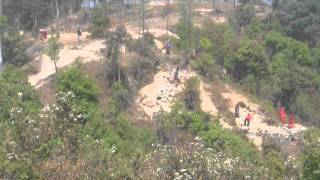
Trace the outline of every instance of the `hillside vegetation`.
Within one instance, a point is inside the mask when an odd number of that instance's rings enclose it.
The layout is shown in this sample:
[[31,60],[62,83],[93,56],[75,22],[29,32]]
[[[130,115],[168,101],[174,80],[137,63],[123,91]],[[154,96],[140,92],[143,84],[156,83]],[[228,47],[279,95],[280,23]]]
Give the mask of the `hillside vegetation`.
[[[269,6],[259,0],[232,2],[178,0],[173,3],[157,3],[144,1],[134,4],[127,1],[55,0],[32,0],[28,1],[0,0],[1,11],[0,28],[1,59],[0,70],[0,179],[217,179],[320,179],[320,27],[320,0],[300,0],[294,1],[276,0]],[[235,89],[245,97],[252,99],[258,110],[270,128],[275,127],[287,133],[285,137],[266,132],[250,134],[250,128],[238,127],[231,104],[221,93],[228,87]],[[289,113],[294,113],[298,124],[306,126],[305,130],[296,132],[286,127],[277,127],[280,122],[277,112],[279,105],[283,105]],[[140,90],[151,84],[156,85],[154,91],[162,91],[152,102],[145,102],[149,97],[141,97]],[[203,96],[214,107],[208,108],[219,112],[204,112]],[[48,30],[48,39],[38,40],[40,28]],[[253,112],[254,108],[239,99],[240,107]],[[39,75],[38,83],[31,85],[30,76]],[[261,145],[257,145],[249,136],[261,137]],[[147,108],[160,108],[151,115],[143,110]],[[46,70],[44,61],[52,63],[49,74]],[[172,46],[170,55],[165,53],[167,42]],[[77,40],[76,32],[80,26],[83,36]],[[225,22],[216,22],[218,17],[224,17]],[[170,108],[162,108],[162,104],[171,104]],[[195,13],[203,9],[206,14]],[[170,89],[164,86],[170,82]],[[157,87],[157,80],[162,81]]]

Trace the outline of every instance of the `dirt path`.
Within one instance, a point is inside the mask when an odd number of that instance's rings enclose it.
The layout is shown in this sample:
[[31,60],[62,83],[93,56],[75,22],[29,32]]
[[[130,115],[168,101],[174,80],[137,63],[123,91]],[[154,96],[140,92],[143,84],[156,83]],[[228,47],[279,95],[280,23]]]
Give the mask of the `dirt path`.
[[167,70],[163,70],[157,73],[154,77],[153,82],[149,84],[144,87],[139,91],[139,95],[136,101],[139,107],[152,119],[153,114],[160,111],[162,109],[167,112],[170,112],[170,109],[174,102],[177,94],[182,92],[184,88],[184,82],[188,79],[196,75],[195,73],[186,71],[187,70],[181,70],[179,74],[180,83],[172,83],[174,73],[174,69],[168,68]]
[[211,94],[206,90],[206,86],[202,81],[200,84],[200,88],[199,93],[200,91],[201,106],[200,104],[201,109],[205,112],[207,112],[214,116],[216,116],[218,112],[218,111],[211,99]]
[[[79,57],[83,59],[83,62],[98,61],[101,57],[99,53],[101,49],[105,47],[103,40],[93,40],[89,41],[81,46],[80,49],[76,48],[73,46],[76,41],[76,35],[73,33],[68,33],[68,35],[62,35],[60,40],[64,47],[60,51],[59,57],[60,58],[57,64],[58,68],[62,68],[72,64]],[[41,87],[45,83],[46,79],[55,73],[55,68],[53,63],[47,55],[41,53],[34,61],[40,61],[41,67],[38,73],[29,76],[28,78],[30,83],[37,88]],[[85,35],[81,41],[85,41]]]
[[[206,89],[209,89],[208,85],[205,84],[201,81],[199,90],[200,94],[200,98],[201,102],[200,107],[202,111],[209,113],[212,117],[216,117],[219,113],[219,112],[214,103],[212,100],[211,93]],[[234,128],[223,120],[220,120],[220,122],[223,128],[230,129]]]
[[[245,96],[239,93],[230,87],[226,85],[227,92],[222,93],[223,98],[229,100],[229,111],[234,112],[235,107],[238,102],[243,102],[248,108],[240,108],[240,118],[236,118],[236,127],[240,129],[248,131],[247,136],[260,150],[263,142],[263,138],[257,134],[260,132],[266,133],[272,136],[279,136],[283,138],[286,138],[307,129],[307,128],[299,124],[295,124],[295,128],[291,129],[284,127],[276,126],[272,126],[268,125],[265,121],[268,116],[263,112],[263,108],[250,100]],[[250,127],[248,128],[243,127],[244,118],[249,112],[249,108],[253,116],[253,119],[250,124]]]
[[[154,41],[156,46],[158,50],[162,51],[164,46],[162,42],[156,38],[160,38],[159,37],[169,34],[168,35],[173,37],[175,38],[179,38],[178,35],[175,34],[162,28],[150,28],[147,30],[146,31],[150,33],[155,37]],[[130,34],[133,39],[138,39],[139,37],[139,29],[140,28],[129,25],[126,25],[126,29],[128,33],[129,34]]]

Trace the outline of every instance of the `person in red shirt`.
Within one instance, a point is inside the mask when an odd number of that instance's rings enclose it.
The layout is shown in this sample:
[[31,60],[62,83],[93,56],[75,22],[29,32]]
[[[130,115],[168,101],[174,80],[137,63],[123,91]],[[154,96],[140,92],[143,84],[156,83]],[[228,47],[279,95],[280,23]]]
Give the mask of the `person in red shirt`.
[[294,118],[294,113],[290,113],[289,120],[289,128],[294,128],[294,124],[295,120],[294,121],[295,116]]
[[252,117],[250,113],[249,112],[245,118],[244,122],[244,126],[245,126],[249,127],[250,123],[250,122],[252,119]]
[[282,126],[284,126],[286,122],[286,112],[284,107],[282,105],[279,110],[280,120],[281,120]]

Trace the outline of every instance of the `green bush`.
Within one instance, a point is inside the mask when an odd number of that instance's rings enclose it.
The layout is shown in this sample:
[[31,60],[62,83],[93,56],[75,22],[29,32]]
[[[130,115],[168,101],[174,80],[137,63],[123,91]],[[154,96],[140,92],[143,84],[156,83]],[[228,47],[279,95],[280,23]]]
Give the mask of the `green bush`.
[[53,140],[49,140],[49,142],[41,144],[36,150],[35,148],[36,157],[40,158],[41,159],[47,159],[52,156],[54,152],[58,149],[62,148],[62,141],[59,139],[51,139]]
[[316,128],[312,128],[314,129],[310,129],[304,132],[303,137],[304,141],[306,144],[307,145],[314,145],[320,143],[320,129]]
[[21,107],[26,114],[36,113],[40,110],[41,106],[38,95],[34,90],[32,86],[28,82],[26,76],[19,70],[11,66],[8,66],[1,72],[0,77],[0,121],[2,122],[9,119],[11,109],[17,107]]
[[[200,46],[201,50],[205,50],[206,53],[210,53],[212,55],[219,65],[223,65],[224,63],[224,59],[227,54],[227,49],[234,37],[234,33],[232,29],[229,25],[223,24],[217,24],[211,21],[207,21],[209,22],[205,22],[205,24],[203,27],[202,33],[204,37],[201,38],[200,42]],[[205,38],[209,40],[209,42],[206,42]]]
[[5,166],[5,169],[4,174],[0,173],[0,178],[9,179],[15,179],[24,180],[37,179],[39,178],[38,175],[33,168],[33,165],[31,160],[29,159],[22,159],[12,162],[7,161],[3,164],[0,164]]
[[123,111],[127,109],[128,106],[131,99],[131,96],[128,89],[120,83],[116,83],[112,86],[111,93],[110,105],[113,106],[114,106],[115,110],[119,111]]
[[16,66],[21,66],[25,64],[30,60],[25,53],[27,46],[23,40],[23,39],[19,34],[18,32],[12,29],[11,29],[8,31],[8,35],[4,37],[2,41],[3,45],[2,47],[3,49],[3,55],[4,61],[10,64],[12,64]]
[[243,39],[240,44],[238,48],[236,48],[235,52],[232,52],[225,61],[225,65],[226,69],[230,71],[235,79],[238,80],[242,80],[247,77],[247,76],[252,75],[257,79],[261,79],[267,75],[268,71],[268,63],[266,54],[264,48],[258,41],[247,39]]
[[172,108],[171,113],[164,113],[156,117],[156,121],[159,126],[158,132],[161,132],[163,137],[168,137],[173,134],[177,130],[193,132],[192,133],[197,136],[200,136],[207,146],[214,149],[218,152],[224,152],[231,155],[235,157],[240,157],[255,162],[255,158],[258,158],[258,154],[256,151],[254,146],[244,140],[239,136],[229,130],[223,129],[217,122],[212,124],[212,120],[208,114],[201,112],[191,112],[186,109],[182,103],[176,103]]
[[98,89],[95,83],[89,78],[85,75],[81,71],[78,67],[73,67],[59,74],[57,84],[57,88],[58,90],[63,92],[67,92],[71,91],[72,92],[78,97],[84,99],[88,99],[86,100],[91,101],[95,102],[99,99],[97,99]]
[[259,160],[257,159],[256,159],[258,154],[257,153],[254,146],[251,144],[243,140],[240,136],[233,133],[229,130],[223,129],[219,124],[215,123],[216,124],[211,125],[207,131],[203,131],[199,133],[204,142],[210,147],[218,151],[222,151],[226,153],[226,154],[230,154],[234,156],[253,161]]
[[111,27],[111,23],[108,17],[104,16],[103,11],[102,9],[98,8],[94,11],[92,26],[91,29],[91,33],[93,37],[103,37],[108,30],[109,27]]
[[196,60],[193,60],[191,63],[192,67],[199,72],[202,76],[206,77],[211,78],[213,77],[216,70],[215,65],[215,61],[212,56],[208,53],[206,53],[202,55]]
[[320,143],[319,143],[316,145],[308,148],[308,149],[305,153],[304,157],[303,168],[303,178],[307,179],[314,180],[320,179]]
[[185,82],[185,90],[183,96],[184,101],[187,109],[192,110],[197,110],[199,109],[200,99],[199,93],[200,81],[197,77],[193,77],[189,79]]
[[277,145],[271,143],[271,144],[268,145],[263,147],[263,160],[265,164],[266,164],[268,169],[268,173],[272,179],[280,179],[278,180],[284,179],[286,172],[286,168],[283,155],[281,153],[279,147],[277,147]]

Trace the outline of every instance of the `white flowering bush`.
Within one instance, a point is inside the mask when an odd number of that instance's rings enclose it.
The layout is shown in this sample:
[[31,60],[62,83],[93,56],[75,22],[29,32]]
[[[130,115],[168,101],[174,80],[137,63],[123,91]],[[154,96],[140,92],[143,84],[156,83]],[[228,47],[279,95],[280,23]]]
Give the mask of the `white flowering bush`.
[[80,65],[77,67],[73,67],[61,73],[58,77],[57,86],[58,90],[64,92],[68,92],[72,91],[76,96],[82,99],[85,99],[89,101],[94,101],[95,103],[98,99],[97,100],[98,89],[97,85],[87,76],[83,74],[83,73],[80,69]]
[[244,160],[240,157],[233,157],[222,152],[219,152],[205,146],[202,141],[198,138],[189,143],[177,145],[166,145],[154,144],[154,151],[151,153],[145,156],[144,165],[139,171],[140,177],[151,177],[155,179],[173,179],[177,180],[182,179],[256,179],[266,177],[263,173],[265,169],[263,166],[259,167],[252,163]]
[[0,122],[7,121],[10,117],[10,111],[13,109],[18,107],[23,109],[26,114],[37,113],[41,107],[39,99],[35,91],[28,82],[26,78],[22,72],[10,66],[1,71],[0,78]]

